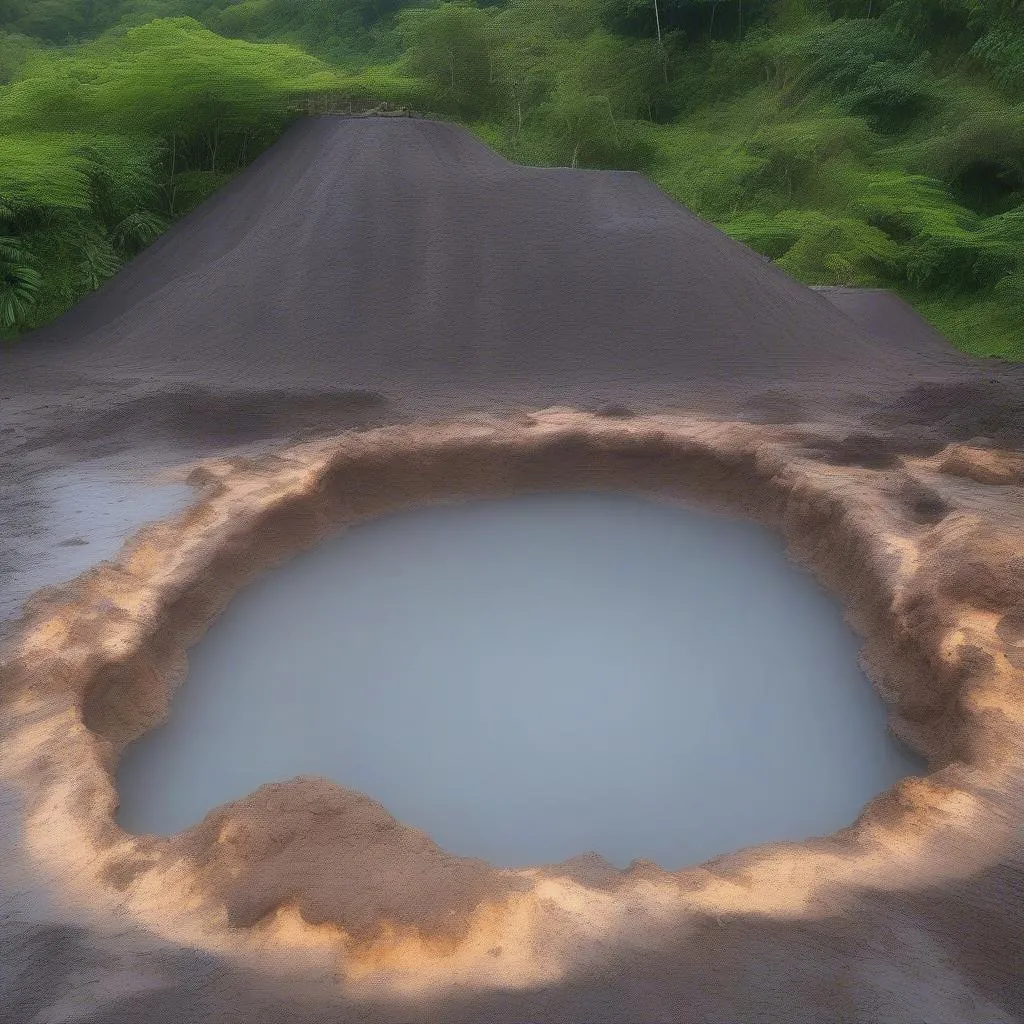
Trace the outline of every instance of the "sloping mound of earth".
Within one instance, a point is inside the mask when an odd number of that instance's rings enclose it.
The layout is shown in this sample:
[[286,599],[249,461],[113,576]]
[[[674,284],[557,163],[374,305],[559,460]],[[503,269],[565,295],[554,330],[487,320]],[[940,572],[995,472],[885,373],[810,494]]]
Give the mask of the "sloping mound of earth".
[[176,225],[129,266],[64,317],[5,355],[8,379],[40,368],[117,381],[144,376],[221,388],[379,391],[411,403],[457,401],[477,389],[493,400],[574,395],[650,401],[684,394],[731,404],[761,387],[828,394],[837,389],[872,395],[908,378],[977,371],[977,364],[916,329],[893,301],[864,318],[841,294],[818,295],[679,205],[639,174],[518,167],[453,126],[429,121],[327,118],[303,120],[219,194]]
[[824,296],[863,330],[884,339],[893,346],[907,350],[917,349],[923,353],[949,353],[949,342],[908,304],[896,294],[886,289],[831,286],[812,286],[812,290]]

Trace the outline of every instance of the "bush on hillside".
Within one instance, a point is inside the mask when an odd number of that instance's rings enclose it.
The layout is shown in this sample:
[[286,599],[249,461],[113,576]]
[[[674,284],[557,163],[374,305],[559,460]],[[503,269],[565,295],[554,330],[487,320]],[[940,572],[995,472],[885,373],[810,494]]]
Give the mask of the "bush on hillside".
[[970,55],[979,60],[990,72],[1000,87],[1015,98],[1024,98],[1024,35],[1007,28],[992,31],[978,40],[971,48]]
[[458,116],[470,118],[479,117],[493,106],[496,92],[490,56],[494,35],[492,21],[484,11],[469,3],[458,0],[448,0],[433,8],[408,8],[400,13],[396,26],[405,48],[402,64],[407,74],[428,83],[436,109]]
[[746,146],[749,152],[761,162],[754,172],[754,180],[769,184],[790,198],[804,190],[820,162],[842,154],[864,156],[873,148],[874,135],[864,120],[856,117],[830,116],[822,116],[768,125],[757,132]]
[[947,185],[963,204],[982,214],[1000,213],[1024,201],[1024,104],[1017,107],[975,107],[971,117],[906,150],[909,159],[917,168]]
[[791,275],[807,283],[853,286],[871,286],[879,284],[892,270],[898,259],[898,247],[885,233],[857,219],[827,214],[820,211],[791,209],[772,216],[755,213],[746,214],[730,220],[723,227],[728,234],[768,256]]

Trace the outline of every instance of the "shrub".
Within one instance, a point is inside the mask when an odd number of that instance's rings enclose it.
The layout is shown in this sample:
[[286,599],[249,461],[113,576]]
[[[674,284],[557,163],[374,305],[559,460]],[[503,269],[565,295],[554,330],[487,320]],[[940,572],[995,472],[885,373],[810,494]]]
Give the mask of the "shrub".
[[775,260],[780,267],[798,279],[808,283],[854,286],[876,286],[892,269],[898,258],[898,246],[883,232],[855,218],[831,215],[815,210],[787,210],[770,217],[756,212],[729,220],[723,227],[727,233]]
[[854,117],[830,116],[823,116],[767,125],[756,133],[746,147],[761,162],[753,174],[754,178],[780,189],[789,197],[805,189],[816,168],[825,160],[843,154],[864,156],[873,148],[874,134],[863,119]]

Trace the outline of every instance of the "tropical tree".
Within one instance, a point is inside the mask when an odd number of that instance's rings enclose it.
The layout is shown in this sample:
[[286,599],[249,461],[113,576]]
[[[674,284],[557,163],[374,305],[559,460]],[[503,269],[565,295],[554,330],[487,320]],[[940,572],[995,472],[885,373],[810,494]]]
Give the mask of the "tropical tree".
[[409,74],[424,79],[432,86],[436,102],[446,110],[470,116],[481,113],[493,103],[495,80],[492,56],[495,40],[494,26],[490,15],[469,0],[449,0],[434,8],[408,8],[399,14],[397,27],[405,49],[403,65]]
[[38,299],[42,281],[42,276],[31,253],[27,252],[18,238],[0,235],[0,330],[12,330],[26,322]]

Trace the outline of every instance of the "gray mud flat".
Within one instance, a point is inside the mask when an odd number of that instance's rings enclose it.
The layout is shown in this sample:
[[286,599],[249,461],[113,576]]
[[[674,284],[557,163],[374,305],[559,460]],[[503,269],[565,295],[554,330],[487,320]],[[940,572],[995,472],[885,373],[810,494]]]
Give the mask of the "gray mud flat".
[[38,589],[69,581],[100,562],[112,558],[138,528],[182,510],[194,496],[191,488],[182,483],[157,483],[97,462],[77,464],[32,475],[16,527],[12,524],[3,539],[0,560],[6,570],[0,576],[0,624],[16,619],[25,600]]

